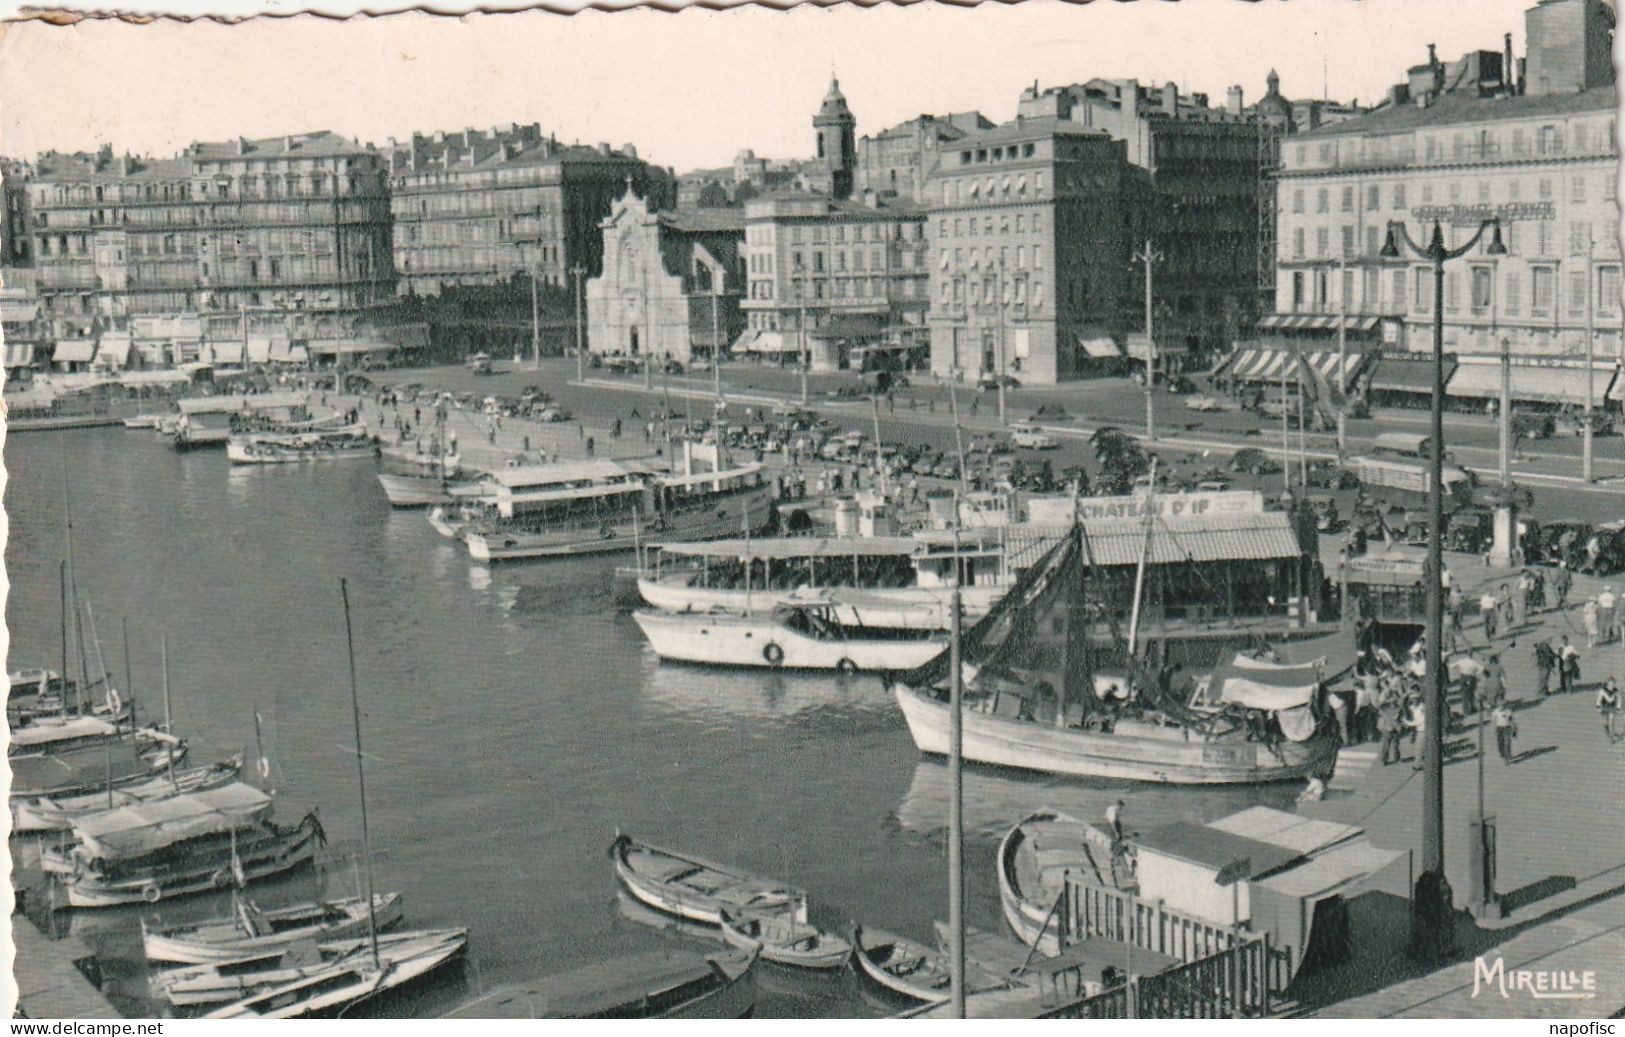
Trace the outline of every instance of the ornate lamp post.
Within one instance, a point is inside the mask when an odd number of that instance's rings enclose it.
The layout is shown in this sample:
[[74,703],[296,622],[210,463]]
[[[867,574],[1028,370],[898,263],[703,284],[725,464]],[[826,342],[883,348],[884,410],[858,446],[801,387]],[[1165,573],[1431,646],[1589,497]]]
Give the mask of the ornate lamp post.
[[1484,220],[1470,240],[1455,249],[1445,247],[1441,225],[1436,221],[1427,245],[1417,245],[1401,222],[1389,221],[1381,258],[1401,259],[1400,241],[1409,252],[1432,263],[1434,275],[1433,336],[1428,550],[1425,577],[1427,581],[1425,718],[1421,748],[1424,776],[1422,830],[1422,869],[1412,894],[1410,946],[1413,955],[1430,958],[1451,947],[1452,906],[1450,888],[1444,874],[1443,763],[1444,695],[1445,678],[1441,640],[1443,597],[1441,581],[1443,521],[1442,476],[1444,450],[1442,408],[1444,392],[1443,329],[1445,262],[1468,253],[1491,228],[1494,236],[1486,252],[1493,256],[1506,255],[1499,219]]

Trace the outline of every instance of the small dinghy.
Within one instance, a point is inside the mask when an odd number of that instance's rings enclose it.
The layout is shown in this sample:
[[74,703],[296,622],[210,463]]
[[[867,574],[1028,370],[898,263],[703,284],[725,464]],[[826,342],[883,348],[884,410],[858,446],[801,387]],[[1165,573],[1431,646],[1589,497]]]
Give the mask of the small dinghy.
[[412,938],[390,943],[380,940],[375,957],[369,938],[353,941],[346,947],[336,946],[322,950],[338,955],[314,968],[300,969],[298,977],[276,984],[207,1014],[204,1018],[308,1018],[334,1015],[363,1000],[371,999],[403,988],[456,958],[466,950],[468,930],[459,928],[403,934]]
[[[201,1006],[239,1000],[275,986],[292,983],[329,968],[334,960],[360,952],[370,953],[370,937],[321,943],[302,941],[268,953],[205,964],[187,965],[158,971],[148,981],[153,1000],[166,1000],[177,1007]],[[411,958],[427,946],[442,944],[450,934],[450,930],[424,930],[378,935],[380,960],[388,964],[398,958]]]
[[722,925],[724,910],[786,913],[800,923],[807,920],[806,894],[771,879],[751,875],[725,866],[639,843],[619,832],[609,850],[617,877],[634,897],[651,907],[682,918],[714,926]]
[[[855,925],[852,940],[859,972],[880,987],[898,996],[922,1002],[937,1002],[950,997],[951,967],[949,956],[923,944],[882,930],[865,928]],[[971,963],[967,963],[966,986],[968,992],[998,989],[1009,985],[1008,981],[992,975]]]
[[1029,947],[1037,944],[1039,952],[1050,956],[1060,953],[1056,907],[1068,876],[1114,890],[1134,887],[1131,863],[1111,833],[1053,809],[1043,809],[1027,815],[1004,835],[998,850],[998,882],[1003,916],[1013,932]]
[[723,909],[721,927],[723,939],[730,945],[743,950],[760,953],[763,959],[778,964],[810,969],[834,969],[843,967],[851,957],[852,945],[845,940],[826,933],[788,913],[773,913],[757,911],[735,911]]
[[[323,901],[306,902],[264,912],[247,900],[236,899],[232,916],[179,927],[149,928],[143,920],[143,944],[148,960],[197,964],[226,961],[278,953],[299,941],[312,939],[335,940],[367,933],[369,922],[366,896]],[[405,915],[401,892],[380,893],[373,897],[378,929],[383,930],[399,924]]]

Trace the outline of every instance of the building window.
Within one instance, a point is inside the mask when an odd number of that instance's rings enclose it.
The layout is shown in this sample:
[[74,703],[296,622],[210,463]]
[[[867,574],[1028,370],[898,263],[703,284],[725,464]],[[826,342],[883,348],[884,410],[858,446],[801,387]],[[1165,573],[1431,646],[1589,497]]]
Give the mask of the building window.
[[1472,287],[1471,302],[1472,309],[1474,314],[1486,314],[1492,305],[1493,270],[1488,267],[1473,267],[1471,274],[1471,283]]
[[1292,275],[1292,309],[1295,313],[1303,308],[1305,288],[1305,280],[1303,271],[1295,271]]
[[1582,317],[1586,314],[1588,280],[1586,271],[1582,269],[1569,270],[1570,285],[1568,291],[1568,312],[1571,317]]
[[1415,288],[1413,302],[1413,311],[1422,314],[1432,313],[1433,295],[1434,287],[1427,267],[1415,267],[1413,280]]
[[1380,186],[1374,183],[1368,186],[1366,206],[1368,209],[1375,210],[1380,207]]
[[1506,276],[1504,296],[1504,309],[1507,315],[1517,315],[1521,308],[1521,279],[1517,270],[1509,269]]
[[1294,228],[1293,235],[1293,250],[1295,259],[1303,259],[1305,256],[1305,231],[1303,227]]
[[1610,318],[1617,316],[1620,308],[1620,293],[1621,285],[1620,268],[1615,266],[1602,266],[1597,269],[1596,302],[1596,310],[1599,316]]
[[1531,314],[1535,316],[1550,316],[1553,310],[1555,290],[1555,270],[1549,267],[1535,267],[1531,269],[1532,289],[1532,299]]
[[1433,202],[1433,189],[1431,183],[1424,183],[1422,187],[1422,202],[1426,204]]
[[1314,302],[1316,309],[1324,310],[1327,305],[1329,294],[1329,279],[1327,271],[1323,270],[1315,270],[1314,287],[1315,295]]
[[1302,214],[1304,211],[1304,190],[1301,188],[1294,190],[1292,206],[1292,212],[1296,214]]
[[1459,306],[1458,301],[1459,297],[1458,286],[1459,276],[1457,271],[1450,271],[1446,273],[1445,286],[1445,309],[1447,313],[1458,313]]
[[1363,274],[1362,296],[1359,309],[1361,313],[1375,313],[1380,312],[1380,271],[1375,268],[1366,268]]
[[1341,212],[1352,212],[1354,207],[1354,187],[1351,185],[1345,185],[1342,190],[1341,195]]
[[1341,253],[1344,258],[1349,258],[1353,256],[1354,250],[1354,228],[1351,226],[1343,226],[1341,229]]
[[1392,279],[1391,309],[1395,312],[1403,311],[1406,297],[1406,271],[1402,269],[1393,270]]
[[1380,250],[1380,244],[1378,238],[1378,228],[1373,225],[1365,227],[1366,232],[1365,251],[1367,256],[1375,256]]
[[1572,176],[1570,184],[1570,201],[1575,202],[1582,202],[1586,201],[1585,180],[1584,176]]
[[1393,208],[1403,210],[1406,206],[1406,185],[1402,183],[1397,183],[1393,185]]
[[1489,181],[1482,180],[1477,183],[1477,200],[1481,203],[1488,203],[1491,198],[1491,186]]
[[1316,229],[1316,250],[1317,256],[1325,257],[1328,253],[1329,245],[1329,229],[1324,227]]
[[1317,193],[1317,212],[1324,213],[1329,211],[1329,190],[1325,188],[1320,188]]

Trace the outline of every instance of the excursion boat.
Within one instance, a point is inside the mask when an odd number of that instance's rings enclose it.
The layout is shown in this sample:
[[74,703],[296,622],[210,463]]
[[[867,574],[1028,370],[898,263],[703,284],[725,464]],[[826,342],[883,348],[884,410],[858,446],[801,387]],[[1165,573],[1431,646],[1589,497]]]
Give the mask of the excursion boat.
[[227,458],[236,465],[298,463],[302,462],[365,459],[377,456],[378,447],[362,423],[326,430],[291,433],[255,433],[231,436],[227,444]]
[[12,800],[13,832],[19,834],[70,829],[81,817],[115,808],[167,799],[174,796],[216,788],[237,781],[244,759],[239,755],[229,761],[211,765],[176,770],[171,774],[156,776],[142,776],[141,780],[65,796],[48,796]]
[[[1275,667],[1258,661],[1241,673],[1216,672],[1208,686],[1217,689],[1218,709],[1165,699],[1130,646],[1131,671],[1126,679],[1093,669],[1086,638],[1064,637],[1043,658],[1035,649],[1044,647],[1024,633],[1087,610],[1088,547],[1082,525],[1074,525],[1069,534],[1025,574],[992,611],[963,635],[960,652],[964,664],[963,757],[968,761],[1068,776],[1190,785],[1267,783],[1330,775],[1339,743],[1324,707],[1323,679],[1316,667]],[[949,664],[946,653],[899,680],[892,690],[918,749],[945,756],[950,749]],[[1091,700],[1114,702],[1102,715],[1081,715],[1078,727],[1069,705]]]
[[[153,1000],[165,1000],[177,1007],[193,1007],[242,1000],[276,987],[286,987],[332,971],[336,963],[359,953],[370,954],[370,938],[317,943],[297,943],[260,955],[160,970],[149,978],[149,989]],[[379,963],[386,969],[414,961],[427,952],[437,952],[458,935],[466,936],[465,930],[422,930],[378,935]]]
[[431,438],[429,450],[422,450],[421,440],[409,447],[404,444],[382,446],[380,452],[384,464],[391,470],[380,472],[377,477],[392,507],[414,507],[451,504],[454,499],[453,487],[473,487],[475,482],[462,473],[460,454],[447,452],[444,423],[444,408],[436,407],[436,432]]
[[734,911],[723,909],[721,928],[724,941],[732,946],[751,953],[760,953],[763,959],[778,964],[817,970],[842,968],[852,955],[852,945],[844,939],[825,933],[809,923],[796,919],[793,912]]
[[721,609],[745,612],[775,605],[797,605],[813,601],[828,602],[841,625],[926,630],[947,630],[956,564],[960,575],[962,615],[971,622],[987,612],[1009,586],[1012,576],[1005,562],[1004,528],[970,532],[958,541],[938,531],[910,536],[742,539],[652,545],[638,574],[638,594],[650,607],[675,612]]
[[948,648],[946,637],[929,630],[893,627],[872,628],[841,625],[834,605],[823,603],[776,607],[769,615],[720,611],[703,613],[638,610],[633,617],[661,660],[718,665],[823,670],[885,672],[908,671],[924,665]]
[[619,833],[609,849],[617,878],[637,900],[662,912],[710,926],[722,926],[725,911],[785,912],[800,923],[807,920],[806,893],[768,878],[751,875],[719,864],[638,843],[628,836]]
[[[855,951],[853,956],[860,974],[890,993],[913,1001],[936,1002],[950,997],[951,965],[948,955],[926,945],[886,931],[855,925],[851,941]],[[966,991],[995,989],[1007,986],[1008,982],[966,963]]]
[[306,971],[292,980],[268,988],[205,1015],[209,1019],[261,1018],[278,1019],[322,1017],[337,1013],[360,1001],[375,998],[408,986],[466,952],[467,929],[429,930],[397,943],[380,939],[375,953],[368,938],[351,942],[348,951],[321,966]]
[[998,883],[1002,913],[1012,932],[1028,947],[1036,946],[1041,954],[1052,956],[1061,953],[1057,909],[1068,875],[1086,877],[1099,886],[1125,889],[1133,884],[1132,872],[1110,832],[1049,808],[1030,813],[1010,829],[1001,840],[997,857]]
[[[187,925],[159,928],[142,923],[143,945],[147,959],[155,961],[201,964],[278,953],[294,943],[314,939],[330,940],[361,935],[369,930],[369,914],[366,896],[303,903],[265,911],[251,902],[235,897],[232,916]],[[399,891],[374,895],[373,910],[379,930],[391,928],[404,920],[404,899]]]
[[660,952],[647,952],[592,965],[524,984],[507,987],[474,999],[448,1013],[441,1018],[482,1019],[741,1019],[753,1015],[756,998],[754,970],[757,955],[738,951],[728,951],[706,956]]
[[254,787],[239,783],[149,803],[136,804],[80,818],[74,823],[71,841],[63,847],[43,850],[40,863],[46,872],[60,877],[67,891],[70,907],[99,907],[155,902],[177,896],[223,889],[284,872],[311,861],[325,836],[313,811],[294,826],[280,826],[270,820],[272,797]]

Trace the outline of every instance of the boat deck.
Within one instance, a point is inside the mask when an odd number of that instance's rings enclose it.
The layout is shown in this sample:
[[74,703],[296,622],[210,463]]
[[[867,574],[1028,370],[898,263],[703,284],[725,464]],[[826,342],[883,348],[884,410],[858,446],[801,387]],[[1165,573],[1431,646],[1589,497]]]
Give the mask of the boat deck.
[[75,963],[95,957],[88,947],[75,938],[51,940],[24,918],[14,915],[11,929],[16,951],[12,974],[18,990],[17,1015],[39,1019],[115,1019],[123,1017]]
[[1015,852],[1015,879],[1025,899],[1051,904],[1061,895],[1066,875],[1081,876],[1102,885],[1119,886],[1119,874],[1108,844],[1103,846],[1100,840],[1090,838],[1091,825],[1075,821],[1035,821],[1022,825],[1022,838]]

